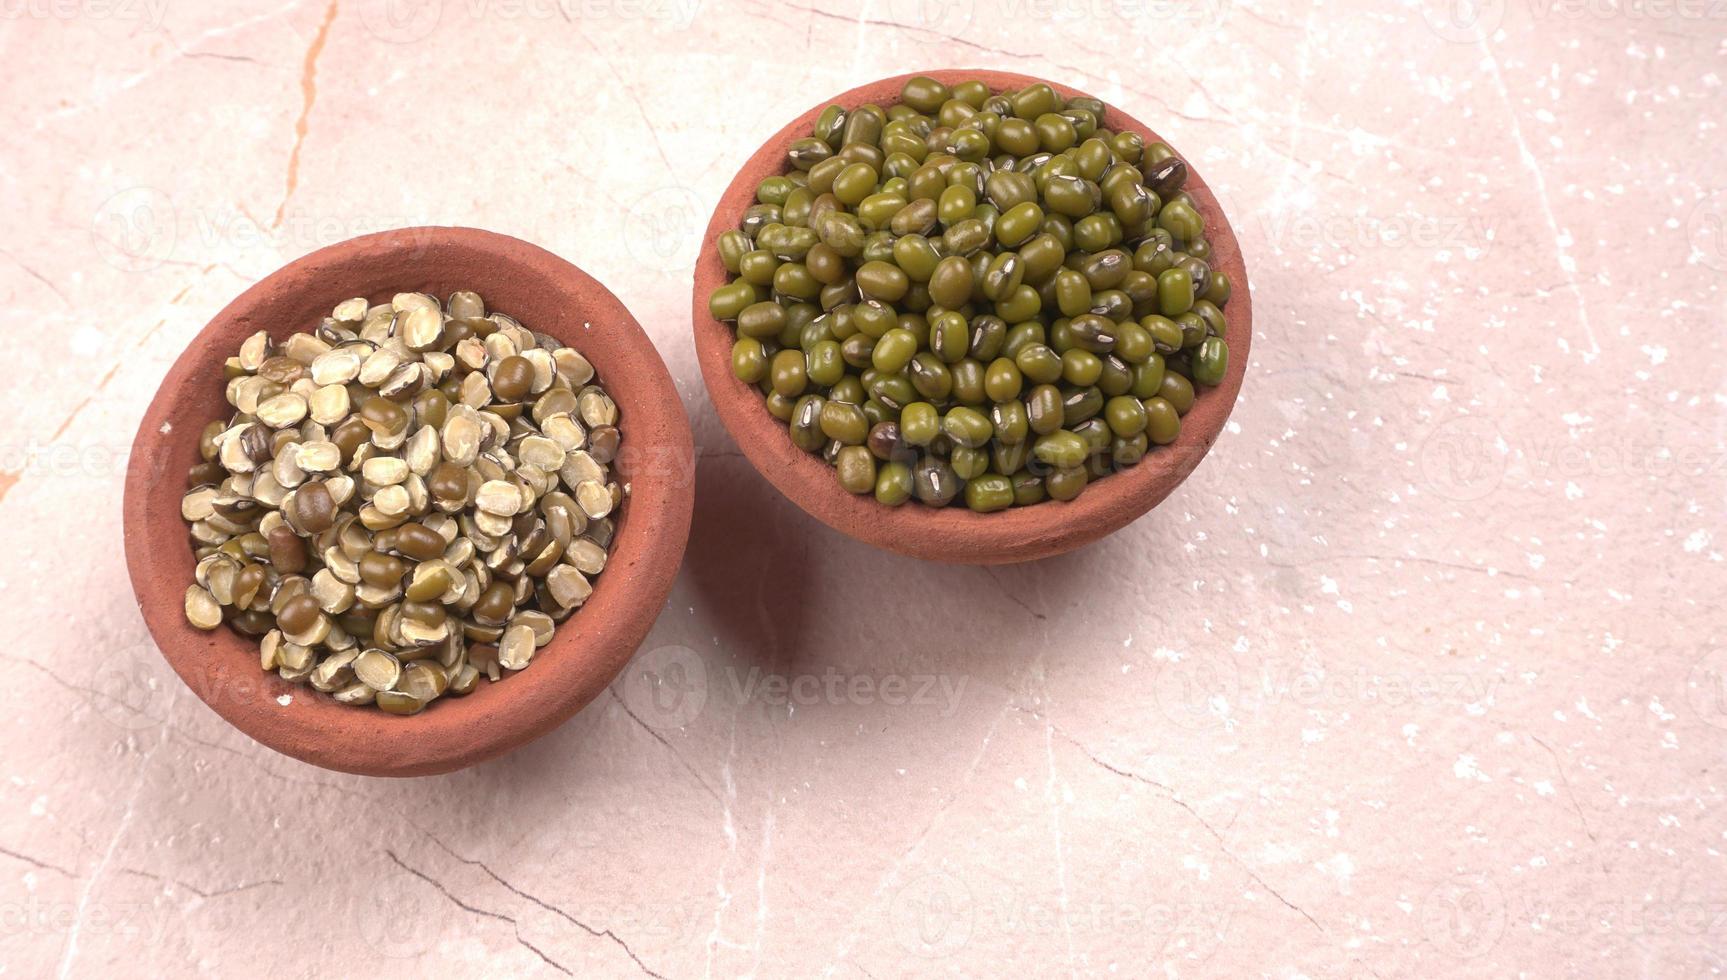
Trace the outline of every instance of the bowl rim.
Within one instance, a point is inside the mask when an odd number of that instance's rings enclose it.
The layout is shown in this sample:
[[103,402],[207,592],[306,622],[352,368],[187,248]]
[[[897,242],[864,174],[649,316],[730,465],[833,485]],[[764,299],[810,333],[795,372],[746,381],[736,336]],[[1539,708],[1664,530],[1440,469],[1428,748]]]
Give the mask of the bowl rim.
[[[692,328],[704,383],[721,422],[753,466],[788,499],[835,530],[877,547],[922,559],[965,564],[997,564],[1033,560],[1072,550],[1113,532],[1154,508],[1196,467],[1222,431],[1242,387],[1252,339],[1252,292],[1238,237],[1217,199],[1189,157],[1179,153],[1190,169],[1185,188],[1199,206],[1213,250],[1211,265],[1228,273],[1232,281],[1226,337],[1232,357],[1223,384],[1200,393],[1175,442],[1151,452],[1140,463],[1092,483],[1073,501],[1049,501],[990,514],[978,514],[960,506],[932,509],[910,503],[897,508],[879,504],[869,495],[852,495],[838,486],[830,466],[793,446],[782,424],[768,413],[760,393],[731,374],[730,353],[735,336],[730,327],[709,315],[706,297],[728,276],[713,244],[720,234],[734,227],[761,178],[786,172],[785,147],[807,133],[827,105],[893,104],[907,79],[924,75],[949,84],[969,79],[983,80],[995,92],[1043,81],[1067,98],[1089,95],[1081,90],[1029,75],[981,69],[941,69],[907,73],[880,79],[825,99],[777,131],[743,164],[719,200],[698,253],[692,296]],[[1151,141],[1169,142],[1142,123],[1107,102],[1102,124],[1115,131],[1133,130]]]
[[[579,267],[537,246],[499,233],[463,227],[416,227],[366,235],[317,250],[289,263],[247,289],[214,316],[179,355],[147,409],[134,440],[125,483],[123,533],[128,570],[143,618],[162,655],[201,700],[238,729],[274,750],[323,768],[366,775],[405,776],[448,772],[493,758],[551,731],[600,694],[632,656],[655,622],[681,565],[693,512],[695,455],[689,423],[675,384],[648,336],[618,298]],[[325,314],[341,299],[363,293],[375,303],[398,291],[422,290],[441,296],[456,288],[476,288],[498,310],[583,351],[619,407],[625,443],[616,465],[629,486],[608,565],[589,600],[537,654],[530,668],[462,698],[442,699],[423,713],[405,718],[339,704],[327,695],[259,670],[257,642],[227,628],[203,634],[184,620],[184,593],[192,581],[192,550],[179,504],[201,428],[226,406],[220,386],[202,382],[255,329],[268,329],[277,339],[306,328],[308,309]]]

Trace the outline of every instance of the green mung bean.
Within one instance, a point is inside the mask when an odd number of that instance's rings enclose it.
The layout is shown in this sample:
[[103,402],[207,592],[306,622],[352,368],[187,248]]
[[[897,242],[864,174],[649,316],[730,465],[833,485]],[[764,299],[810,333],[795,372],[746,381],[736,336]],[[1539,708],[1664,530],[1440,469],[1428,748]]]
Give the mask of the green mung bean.
[[[922,76],[907,81],[894,105],[825,108],[811,131],[788,146],[785,170],[760,182],[753,202],[715,245],[732,280],[713,291],[708,302],[715,319],[734,322],[733,374],[760,389],[797,446],[830,462],[843,489],[898,507],[913,498],[933,507],[956,502],[983,513],[1078,495],[1090,481],[1132,465],[1179,438],[1181,416],[1228,376],[1228,275],[1218,268],[1203,211],[1187,188],[1188,167],[1167,145],[1104,126],[1105,105],[1087,97],[1065,98],[1043,82],[994,94],[978,80],[950,85]],[[439,500],[469,492],[446,480]],[[274,417],[289,418],[299,407],[284,401]],[[379,408],[373,427],[395,423]],[[586,437],[608,454],[599,430]]]

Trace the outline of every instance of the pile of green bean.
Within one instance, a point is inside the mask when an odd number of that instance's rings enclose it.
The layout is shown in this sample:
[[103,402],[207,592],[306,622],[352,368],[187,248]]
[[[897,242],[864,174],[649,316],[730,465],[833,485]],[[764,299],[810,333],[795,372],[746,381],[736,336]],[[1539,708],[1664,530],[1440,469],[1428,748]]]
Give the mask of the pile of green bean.
[[1225,308],[1232,288],[1226,273],[1211,268],[1203,218],[1183,187],[1188,169],[1167,145],[1101,127],[1104,105],[1090,98],[1063,99],[1047,84],[994,94],[979,80],[951,86],[919,76],[907,81],[895,106],[826,107],[810,135],[790,144],[788,173],[761,180],[754,203],[716,243],[731,280],[710,294],[710,313],[734,324],[733,373],[764,393],[768,410],[787,425],[793,444],[830,462],[843,488],[895,507],[913,499],[938,508],[959,499],[979,513],[1076,497],[1086,485],[1176,440],[1199,387],[1218,386],[1228,372]]

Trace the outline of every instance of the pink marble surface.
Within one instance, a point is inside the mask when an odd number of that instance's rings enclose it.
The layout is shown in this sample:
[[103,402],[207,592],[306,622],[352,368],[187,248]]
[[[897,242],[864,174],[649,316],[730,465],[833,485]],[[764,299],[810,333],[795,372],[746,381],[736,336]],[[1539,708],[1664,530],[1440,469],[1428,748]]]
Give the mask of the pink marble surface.
[[[0,655],[0,975],[639,975],[663,977],[1705,975],[1727,964],[1722,757],[1727,730],[1727,638],[1721,625],[1727,296],[1726,13],[1718,4],[1487,0],[1461,21],[1450,4],[898,0],[824,8],[704,0],[298,0],[282,4],[164,0],[2,0],[0,283],[10,370],[0,474],[0,607],[13,639]],[[144,632],[120,559],[118,487],[132,428],[169,363],[215,309],[286,258],[368,230],[430,222],[477,225],[537,241],[589,269],[635,310],[678,378],[704,455],[690,560],[646,647],[609,695],[553,735],[504,760],[449,777],[392,783],[334,775],[273,755],[227,727],[169,674]],[[1221,189],[1254,267],[1261,333],[1235,419],[1208,461],[1163,507],[1095,548],[1042,564],[994,571],[921,565],[846,542],[781,500],[744,463],[710,416],[686,336],[693,236],[736,165],[757,141],[819,97],[889,73],[967,63],[1063,78],[1158,124]]]

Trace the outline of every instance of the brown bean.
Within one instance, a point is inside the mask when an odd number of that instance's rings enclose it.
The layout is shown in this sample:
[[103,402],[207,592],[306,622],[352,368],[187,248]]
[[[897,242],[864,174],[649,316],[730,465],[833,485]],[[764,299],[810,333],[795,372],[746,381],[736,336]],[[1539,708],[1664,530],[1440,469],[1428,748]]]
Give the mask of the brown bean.
[[236,576],[233,587],[234,607],[242,610],[250,608],[256,600],[259,592],[267,582],[267,576],[263,567],[257,564],[247,564]]
[[337,446],[341,453],[341,459],[344,464],[353,458],[356,451],[371,440],[371,429],[357,416],[350,416],[347,420],[341,423],[331,435],[330,441]]
[[240,436],[242,452],[255,463],[269,461],[272,457],[273,445],[271,431],[263,425],[253,424],[246,427]]
[[202,460],[207,463],[215,461],[219,454],[219,449],[215,441],[226,429],[221,421],[212,421],[201,431],[199,449]]
[[457,317],[446,322],[443,343],[446,349],[454,349],[460,342],[476,335],[476,331],[473,320]]
[[337,509],[333,498],[323,482],[310,482],[300,488],[295,495],[295,515],[300,528],[311,534],[318,534],[328,530],[334,525]]
[[452,463],[445,462],[434,471],[427,483],[428,489],[434,498],[441,501],[461,502],[466,500],[469,488],[469,480],[468,471]]
[[193,467],[188,471],[188,486],[195,487],[213,485],[222,483],[229,475],[225,469],[218,463],[206,462]]
[[406,571],[406,564],[394,557],[374,551],[363,556],[359,563],[359,570],[362,580],[373,587],[381,589],[391,589],[397,587]]
[[231,626],[244,635],[256,637],[264,636],[275,624],[267,613],[247,611],[233,617],[229,621]]
[[531,391],[535,376],[533,364],[522,356],[511,356],[500,362],[495,370],[492,382],[493,391],[499,399],[508,402],[516,402],[527,396]]
[[380,396],[371,396],[361,406],[360,418],[373,433],[385,436],[391,436],[401,433],[408,423],[407,413],[400,405]]
[[267,360],[258,368],[257,375],[288,388],[309,374],[306,366],[290,357],[284,356],[276,356]]
[[255,516],[259,506],[257,501],[247,498],[239,498],[225,499],[219,496],[213,503],[213,510],[222,516],[238,522],[244,522]]
[[557,566],[564,555],[564,547],[548,536],[534,547],[523,546],[522,555],[523,559],[529,562],[524,571],[531,577],[537,579],[543,579]]
[[886,420],[875,424],[870,430],[866,439],[866,444],[874,456],[881,460],[891,460],[905,449],[905,445],[902,441],[898,421]]
[[376,625],[376,615],[369,610],[357,609],[349,612],[338,618],[337,622],[345,632],[354,637],[367,637],[373,635]]
[[268,535],[270,564],[280,573],[286,575],[302,573],[307,565],[307,551],[303,540],[288,526],[278,526]]
[[277,617],[277,625],[287,634],[301,634],[312,628],[317,622],[322,611],[316,598],[307,593],[295,597],[287,603]]
[[421,524],[408,522],[397,529],[396,548],[403,554],[420,561],[427,561],[443,557],[447,546],[443,536]]
[[405,716],[416,714],[423,710],[428,702],[422,701],[411,694],[396,691],[377,692],[375,702],[380,709],[388,713]]
[[473,608],[472,615],[476,621],[490,625],[502,625],[509,617],[514,610],[516,593],[514,587],[504,582],[494,582]]
[[441,391],[433,389],[422,392],[416,396],[413,402],[417,419],[423,425],[441,430],[447,418],[450,401]]
[[452,578],[447,567],[431,566],[431,571],[418,575],[405,592],[405,598],[411,603],[426,603],[439,598],[447,591],[452,583]]
[[447,620],[448,614],[446,608],[440,604],[431,602],[417,602],[409,601],[402,604],[402,612],[403,616],[421,624],[434,628],[443,625]]
[[[546,549],[546,544],[551,544],[551,532],[546,531],[546,527],[532,511],[516,519],[517,534],[522,535],[522,558],[534,557]],[[528,518],[527,535],[520,531],[523,516]]]
[[272,458],[280,456],[289,444],[303,441],[298,429],[292,427],[275,431],[271,438],[271,454]]

